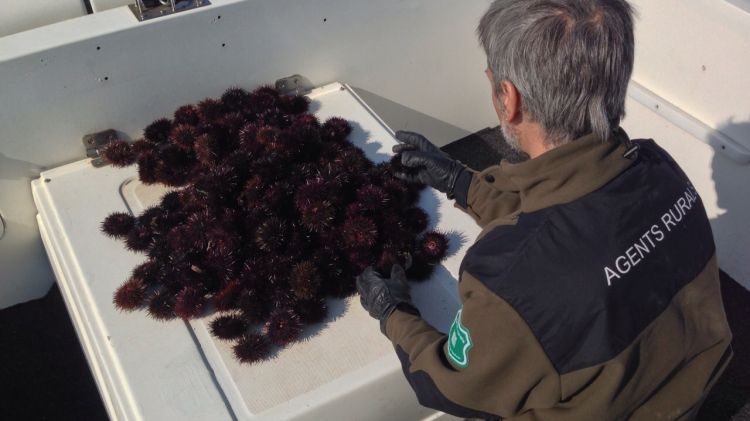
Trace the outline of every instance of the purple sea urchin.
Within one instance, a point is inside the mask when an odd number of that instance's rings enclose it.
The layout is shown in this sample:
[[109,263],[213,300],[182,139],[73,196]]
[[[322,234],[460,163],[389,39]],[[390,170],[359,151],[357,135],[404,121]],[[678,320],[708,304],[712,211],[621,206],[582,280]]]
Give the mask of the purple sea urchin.
[[304,113],[308,111],[310,101],[307,97],[303,96],[294,96],[290,97],[281,97],[280,100],[279,105],[285,112],[293,114],[299,114]]
[[177,317],[174,310],[175,303],[174,298],[171,294],[164,290],[155,293],[149,300],[147,311],[149,315],[156,320],[163,321],[171,320]]
[[412,188],[410,188],[401,181],[391,177],[388,177],[383,183],[382,187],[391,199],[394,207],[403,208],[414,206],[419,198],[418,193]]
[[168,212],[176,212],[181,208],[182,204],[179,191],[172,191],[162,196],[160,203],[161,208]]
[[336,210],[332,203],[328,201],[320,201],[316,202],[311,202],[300,211],[300,221],[308,230],[315,232],[323,232],[332,228],[336,214]]
[[345,244],[350,248],[354,249],[361,248],[368,248],[373,246],[377,243],[378,235],[377,226],[373,220],[363,216],[354,216],[345,221],[341,228],[341,235]]
[[137,160],[139,179],[145,184],[154,184],[158,181],[157,172],[159,168],[159,160],[155,153],[150,150],[140,154]]
[[240,362],[248,364],[253,364],[268,358],[271,354],[271,345],[267,338],[261,335],[254,333],[249,333],[241,338],[233,347],[233,351],[235,356]]
[[138,156],[144,153],[148,152],[152,152],[155,150],[155,146],[144,139],[139,139],[134,142],[131,145],[133,152]]
[[242,290],[240,282],[236,280],[234,280],[223,286],[213,297],[213,304],[218,311],[228,311],[237,308],[237,302]]
[[170,133],[172,128],[172,122],[168,119],[162,118],[157,120],[156,120],[147,126],[144,130],[144,138],[148,141],[155,144],[159,144],[167,142]]
[[125,141],[120,140],[110,143],[104,150],[103,155],[105,160],[112,165],[116,167],[127,167],[133,165],[136,161],[137,156],[131,144]]
[[257,227],[255,235],[255,243],[262,251],[270,252],[280,250],[286,243],[288,239],[289,229],[287,222],[279,218],[273,217],[263,222]]
[[405,253],[400,252],[397,250],[389,247],[385,247],[381,253],[375,266],[378,271],[384,276],[389,276],[391,272],[392,267],[397,264],[403,267],[408,259],[406,258]]
[[197,288],[186,286],[176,295],[174,310],[175,314],[183,319],[190,319],[198,317],[202,315],[206,301],[203,293],[199,290]]
[[266,320],[269,314],[269,305],[263,302],[258,291],[248,291],[246,290],[240,294],[237,304],[238,309],[241,310],[245,319],[252,323],[260,323]]
[[194,126],[186,124],[182,124],[173,128],[170,137],[171,142],[178,147],[187,151],[192,151],[195,145],[198,135],[198,133]]
[[413,207],[406,210],[403,216],[404,224],[411,232],[415,233],[419,233],[423,231],[428,227],[429,223],[429,217],[422,209],[417,207]]
[[210,327],[211,333],[219,339],[230,340],[240,338],[247,330],[249,326],[247,321],[235,314],[229,314],[231,315],[226,315],[216,318],[210,322]]
[[125,241],[128,248],[133,251],[139,252],[148,251],[154,240],[154,234],[148,227],[142,226],[135,226],[128,234]]
[[251,94],[249,105],[250,109],[257,114],[260,114],[274,108],[276,105],[280,94],[274,88],[268,87],[261,87],[254,90]]
[[354,277],[341,255],[326,249],[322,249],[315,252],[313,256],[313,260],[320,271],[322,282],[322,291],[326,294],[338,298],[342,298],[350,296],[356,289],[354,281]]
[[318,120],[313,114],[304,113],[296,116],[289,129],[292,134],[300,141],[309,144],[319,143],[321,137],[320,124]]
[[435,265],[428,263],[426,259],[420,254],[416,254],[412,256],[412,265],[406,271],[407,278],[412,281],[419,282],[425,281],[431,277],[435,269]]
[[372,167],[372,163],[367,159],[362,150],[358,149],[348,148],[341,152],[338,156],[333,159],[332,164],[335,164],[347,169],[350,173],[355,173],[360,174],[365,173]]
[[256,124],[252,123],[247,123],[240,129],[239,134],[239,140],[238,144],[240,149],[246,154],[253,155],[259,152],[262,146],[257,140],[257,136],[259,128]]
[[222,94],[221,98],[221,102],[224,108],[228,110],[237,111],[247,108],[250,104],[252,99],[250,93],[239,87],[231,87]]
[[113,297],[113,302],[116,308],[123,311],[132,311],[143,305],[146,297],[146,286],[139,278],[131,278],[117,289]]
[[138,279],[142,281],[145,285],[150,286],[156,285],[159,281],[160,270],[159,265],[156,261],[149,260],[135,267],[132,272],[132,278]]
[[277,138],[279,134],[279,130],[273,127],[269,126],[263,126],[258,129],[256,133],[256,141],[261,145],[267,146],[273,143]]
[[309,300],[315,298],[319,292],[321,281],[317,268],[312,261],[304,261],[296,264],[292,269],[289,280],[291,290],[296,297],[301,300]]
[[365,210],[372,210],[370,211],[379,210],[388,207],[389,203],[389,197],[385,191],[385,190],[380,187],[370,184],[361,187],[357,192],[357,201],[363,206]]
[[360,248],[358,249],[353,249],[349,250],[347,255],[349,263],[356,272],[356,273],[360,273],[370,266],[375,263],[375,257],[371,249],[365,248]]
[[278,346],[283,347],[297,340],[302,332],[303,326],[302,322],[298,314],[293,309],[279,309],[272,313],[266,325],[267,336],[272,343]]
[[195,126],[199,124],[201,117],[200,112],[196,106],[192,105],[185,105],[180,107],[175,111],[174,116],[174,123],[177,125],[185,124]]
[[352,127],[348,121],[342,118],[336,117],[332,117],[325,122],[322,127],[323,138],[327,141],[338,142],[343,142],[352,131]]
[[126,238],[135,225],[135,218],[128,213],[121,212],[117,212],[109,215],[103,222],[101,226],[102,231],[111,237],[118,238]]
[[433,264],[439,263],[446,255],[449,245],[447,237],[443,234],[438,232],[433,231],[424,234],[419,243],[419,250],[427,262]]
[[320,323],[326,319],[328,312],[328,307],[325,298],[314,298],[316,299],[304,300],[298,300],[294,310],[296,311],[303,323],[309,324]]
[[198,109],[202,118],[203,122],[213,122],[217,120],[224,114],[224,110],[222,105],[220,101],[208,98],[198,103]]
[[198,137],[195,142],[195,151],[196,157],[200,163],[207,167],[209,167],[215,163],[220,157],[220,151],[217,139],[206,134],[198,135]]

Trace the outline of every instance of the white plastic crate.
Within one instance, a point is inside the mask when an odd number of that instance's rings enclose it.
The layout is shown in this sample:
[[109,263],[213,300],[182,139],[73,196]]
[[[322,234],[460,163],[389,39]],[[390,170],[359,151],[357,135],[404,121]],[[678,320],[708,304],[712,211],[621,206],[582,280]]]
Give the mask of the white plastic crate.
[[[304,340],[280,351],[276,358],[256,365],[241,365],[233,358],[230,345],[209,336],[207,325],[211,317],[187,322],[175,321],[164,323],[152,320],[143,312],[119,313],[112,304],[112,293],[146,257],[127,251],[120,242],[109,239],[99,232],[100,223],[111,211],[130,211],[136,214],[158,201],[165,189],[140,185],[134,169],[94,168],[88,159],[47,171],[32,184],[44,244],[106,408],[113,419],[194,420],[246,419],[251,420],[309,419],[314,420],[410,420],[449,417],[420,407],[402,374],[391,344],[379,331],[378,323],[367,315],[356,296],[345,300],[329,300],[330,314],[327,322],[307,329]],[[414,286],[413,299],[427,321],[445,332],[458,308],[456,281],[461,258],[479,230],[474,221],[436,191],[424,191],[419,203],[430,215],[432,226],[450,233],[451,253],[430,281]],[[312,91],[311,109],[322,121],[336,115],[351,121],[354,129],[349,139],[377,163],[389,159],[395,141],[390,130],[348,86],[335,83]]]

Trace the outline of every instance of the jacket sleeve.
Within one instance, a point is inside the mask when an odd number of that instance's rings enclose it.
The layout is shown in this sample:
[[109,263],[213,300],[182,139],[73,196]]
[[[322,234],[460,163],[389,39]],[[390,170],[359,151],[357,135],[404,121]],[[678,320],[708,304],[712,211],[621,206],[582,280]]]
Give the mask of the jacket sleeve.
[[470,275],[464,273],[460,287],[462,306],[455,318],[448,335],[438,332],[417,315],[398,310],[387,320],[386,333],[394,344],[405,375],[421,404],[456,416],[498,419],[514,416],[534,408],[551,407],[560,400],[559,377],[533,334],[520,316],[505,302]]
[[521,202],[518,190],[509,178],[503,174],[499,166],[492,166],[481,172],[477,172],[467,169],[460,174],[454,188],[454,194],[457,207],[463,210],[473,217],[482,228],[492,221],[496,219],[508,217],[520,209]]

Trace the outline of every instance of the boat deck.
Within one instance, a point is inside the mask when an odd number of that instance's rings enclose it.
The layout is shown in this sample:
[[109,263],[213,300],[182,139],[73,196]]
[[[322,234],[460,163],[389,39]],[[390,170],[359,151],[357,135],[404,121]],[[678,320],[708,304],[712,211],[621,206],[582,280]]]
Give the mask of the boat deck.
[[[0,311],[0,356],[4,362],[0,366],[0,412],[5,420],[106,420],[107,416],[58,287],[54,285],[44,298],[11,307]],[[750,292],[722,272],[722,291],[730,325],[734,334],[734,359],[708,398],[698,419],[702,421],[729,421],[750,420],[750,320],[746,316],[750,303]],[[496,142],[494,130],[486,130],[445,146],[445,150],[473,168],[482,169],[504,156],[514,160],[519,158],[508,156],[508,148]]]

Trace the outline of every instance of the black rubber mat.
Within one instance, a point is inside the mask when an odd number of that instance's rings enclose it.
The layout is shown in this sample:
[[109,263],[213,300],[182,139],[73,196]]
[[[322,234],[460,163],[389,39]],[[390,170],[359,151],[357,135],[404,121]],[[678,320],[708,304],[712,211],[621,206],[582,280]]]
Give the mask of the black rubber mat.
[[55,284],[44,298],[8,308],[0,311],[0,420],[104,420],[108,418],[59,290]]

